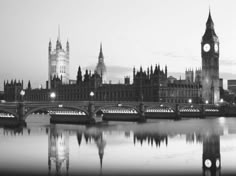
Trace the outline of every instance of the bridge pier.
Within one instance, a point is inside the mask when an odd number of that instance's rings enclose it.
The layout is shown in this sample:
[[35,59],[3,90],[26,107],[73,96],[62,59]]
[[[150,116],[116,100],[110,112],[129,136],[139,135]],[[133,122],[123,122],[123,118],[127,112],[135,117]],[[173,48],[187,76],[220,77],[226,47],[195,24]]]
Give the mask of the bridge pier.
[[179,104],[176,104],[175,109],[175,120],[180,120],[181,119],[181,115],[179,109]]
[[205,107],[203,103],[201,106],[200,118],[205,118]]
[[227,111],[226,106],[221,106],[219,110],[220,110],[220,116],[227,117]]
[[143,103],[141,102],[139,106],[139,112],[140,110],[139,118],[139,122],[145,122],[146,121],[145,114],[145,108]]
[[24,121],[25,109],[24,103],[23,102],[19,102],[17,105],[17,109],[18,119],[20,121]]
[[88,112],[89,114],[88,113],[90,123],[95,123],[95,107],[93,102],[89,102],[88,108]]
[[18,125],[21,125],[26,126],[26,123],[24,118],[25,114],[25,106],[23,100],[21,103],[20,101],[17,105],[17,109],[16,109],[18,117],[17,116]]

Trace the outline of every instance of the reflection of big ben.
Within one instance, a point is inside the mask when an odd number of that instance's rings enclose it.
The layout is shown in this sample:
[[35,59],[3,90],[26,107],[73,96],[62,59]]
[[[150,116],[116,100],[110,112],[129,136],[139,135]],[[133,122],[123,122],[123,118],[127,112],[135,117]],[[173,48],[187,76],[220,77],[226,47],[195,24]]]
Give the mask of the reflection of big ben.
[[220,176],[221,161],[220,150],[220,136],[216,134],[210,134],[212,135],[208,135],[204,136],[203,143],[203,164],[202,162],[203,168],[203,176]]
[[69,135],[67,132],[63,131],[59,131],[55,128],[51,128],[50,130],[48,144],[48,164],[49,174],[51,174],[52,167],[52,163],[55,164],[55,170],[57,175],[60,175],[64,173],[65,171],[68,175],[69,165]]

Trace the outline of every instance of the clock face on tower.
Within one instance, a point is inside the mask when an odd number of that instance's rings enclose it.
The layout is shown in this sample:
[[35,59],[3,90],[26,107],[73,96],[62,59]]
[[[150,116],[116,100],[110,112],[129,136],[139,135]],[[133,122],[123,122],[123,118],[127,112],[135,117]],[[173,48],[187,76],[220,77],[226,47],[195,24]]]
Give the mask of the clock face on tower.
[[218,45],[216,43],[214,46],[215,52],[218,52]]
[[207,42],[205,45],[204,43],[203,50],[206,52],[210,51],[210,46]]

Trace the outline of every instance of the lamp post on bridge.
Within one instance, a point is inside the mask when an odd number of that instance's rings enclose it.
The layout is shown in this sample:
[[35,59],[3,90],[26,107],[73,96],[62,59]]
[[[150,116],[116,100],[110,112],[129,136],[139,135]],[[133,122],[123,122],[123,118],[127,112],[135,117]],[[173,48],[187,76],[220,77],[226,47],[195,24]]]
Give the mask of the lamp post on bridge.
[[206,115],[205,110],[205,106],[209,104],[209,101],[207,100],[205,100],[205,105],[204,102],[201,106],[201,113],[200,117],[203,118],[205,118]]
[[21,90],[20,93],[21,96],[20,101],[23,102],[24,100],[25,91],[23,90]]
[[24,117],[25,113],[24,98],[25,92],[26,91],[22,90],[20,92],[20,100],[17,106],[18,122],[19,120],[20,124],[24,124],[25,125]]
[[189,99],[188,102],[190,104],[192,104],[192,99]]
[[89,95],[90,97],[90,102],[93,101],[94,93],[92,90]]
[[94,123],[95,121],[94,116],[95,118],[95,112],[94,114],[95,109],[93,101],[94,93],[92,90],[89,95],[89,99],[88,110],[89,115],[88,113],[89,117],[90,123]]
[[55,92],[51,92],[50,95],[51,102],[54,102],[56,97],[56,93]]

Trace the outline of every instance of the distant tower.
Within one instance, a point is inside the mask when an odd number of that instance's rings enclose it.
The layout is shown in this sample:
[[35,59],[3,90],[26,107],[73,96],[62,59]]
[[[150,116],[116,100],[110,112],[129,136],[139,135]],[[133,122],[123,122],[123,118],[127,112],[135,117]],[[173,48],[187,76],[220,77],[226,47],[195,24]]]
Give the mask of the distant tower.
[[195,83],[201,83],[202,79],[202,73],[201,69],[196,69],[195,72]]
[[100,45],[100,50],[98,58],[98,63],[96,67],[95,72],[96,72],[103,78],[103,82],[106,81],[106,67],[104,61],[104,57],[102,49],[102,42]]
[[55,48],[52,52],[52,45],[50,40],[49,44],[48,53],[49,51],[48,61],[49,59],[48,76],[49,88],[51,88],[51,81],[54,76],[61,78],[62,78],[62,84],[69,84],[69,43],[67,40],[66,46],[66,50],[63,49],[62,46],[60,38],[60,28],[58,28],[58,37],[56,43],[56,50]]
[[220,97],[219,88],[219,41],[214,29],[214,24],[212,20],[210,10],[209,13],[208,19],[206,23],[206,28],[205,33],[202,38],[201,46],[202,64],[202,94],[203,102],[207,101],[214,104],[218,102]]
[[190,70],[186,70],[185,73],[185,77],[186,81],[191,82],[193,82],[194,74],[193,70],[189,69]]

